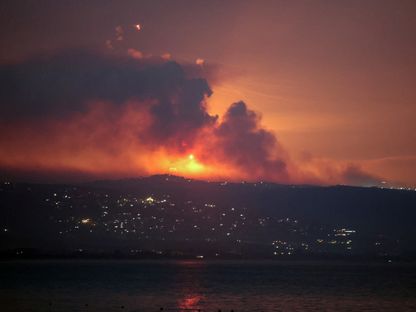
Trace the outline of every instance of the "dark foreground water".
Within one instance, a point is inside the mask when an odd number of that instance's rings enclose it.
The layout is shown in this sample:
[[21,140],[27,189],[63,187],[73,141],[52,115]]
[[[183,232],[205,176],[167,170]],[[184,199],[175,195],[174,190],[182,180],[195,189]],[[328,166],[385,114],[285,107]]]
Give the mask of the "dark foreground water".
[[416,265],[378,264],[364,265],[316,263],[242,262],[165,261],[161,262],[125,261],[29,261],[27,262],[0,262],[0,311],[159,311],[162,306],[165,311],[179,309],[200,309],[204,311],[258,311],[416,311]]

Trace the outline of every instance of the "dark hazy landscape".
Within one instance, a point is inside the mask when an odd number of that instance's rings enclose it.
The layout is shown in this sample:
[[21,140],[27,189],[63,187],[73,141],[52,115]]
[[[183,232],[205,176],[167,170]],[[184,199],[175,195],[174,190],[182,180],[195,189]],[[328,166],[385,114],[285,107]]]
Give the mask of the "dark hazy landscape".
[[1,256],[19,258],[52,256],[73,257],[190,258],[293,259],[349,259],[416,260],[416,229],[414,225],[416,214],[416,191],[407,190],[338,186],[324,187],[303,185],[284,185],[263,182],[252,183],[207,182],[166,175],[144,178],[103,181],[70,185],[51,184],[2,183],[0,190],[1,216]]

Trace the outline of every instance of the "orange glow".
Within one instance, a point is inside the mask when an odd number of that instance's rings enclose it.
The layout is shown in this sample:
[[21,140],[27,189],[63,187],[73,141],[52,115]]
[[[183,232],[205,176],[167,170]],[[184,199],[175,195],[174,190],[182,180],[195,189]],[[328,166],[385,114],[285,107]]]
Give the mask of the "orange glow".
[[204,65],[205,61],[203,60],[205,59],[197,58],[195,62],[196,64],[201,66]]
[[188,156],[184,157],[168,157],[162,162],[167,164],[167,168],[170,172],[186,176],[205,176],[211,170],[208,166],[203,164],[197,160],[193,154],[189,154]]
[[170,60],[172,57],[170,53],[163,53],[161,56],[162,59],[166,60]]
[[163,145],[144,141],[137,138],[152,122],[146,110],[152,103],[137,105],[133,101],[121,109],[115,108],[105,103],[91,103],[89,112],[76,114],[67,119],[33,120],[11,125],[5,124],[0,125],[0,167],[9,169],[50,173],[68,172],[87,177],[108,178],[119,178],[130,176],[171,173],[198,178],[211,178],[225,176],[233,170],[227,163],[220,164],[221,160],[216,159],[215,155],[207,155],[205,148],[206,144],[213,144],[206,139],[202,140],[197,138],[193,145],[193,153],[179,151],[168,142]]
[[199,304],[203,297],[200,295],[189,295],[187,296],[178,302],[178,308],[185,310],[192,310],[198,308],[198,304]]
[[131,57],[137,59],[142,59],[144,56],[142,52],[136,49],[133,49],[131,48],[127,50],[127,54]]
[[119,178],[168,173],[188,177],[211,180],[246,181],[266,180],[287,183],[343,183],[341,173],[345,168],[345,164],[314,159],[298,161],[291,160],[283,150],[275,150],[284,158],[289,175],[285,176],[259,168],[248,168],[234,161],[234,156],[220,149],[213,132],[215,128],[198,130],[191,143],[183,143],[179,149],[175,137],[161,143],[146,137],[146,129],[153,123],[148,111],[152,103],[137,103],[133,101],[119,107],[99,102],[91,103],[87,113],[77,113],[66,119],[44,119],[25,121],[20,124],[0,124],[0,168],[17,171],[34,173],[39,172],[44,176],[60,176],[67,180],[69,176],[76,180],[80,178]]

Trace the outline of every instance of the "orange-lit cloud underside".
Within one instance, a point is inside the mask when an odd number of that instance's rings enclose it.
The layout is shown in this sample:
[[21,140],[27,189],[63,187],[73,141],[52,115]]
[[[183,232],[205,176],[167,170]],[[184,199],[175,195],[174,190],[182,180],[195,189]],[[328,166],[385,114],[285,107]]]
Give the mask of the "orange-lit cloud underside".
[[117,108],[108,103],[98,102],[89,103],[87,113],[75,113],[65,118],[38,118],[1,125],[0,133],[0,164],[3,170],[27,172],[40,172],[43,176],[63,180],[68,179],[68,173],[73,173],[73,179],[86,178],[117,178],[164,173],[213,180],[249,180],[253,181],[264,180],[289,183],[315,183],[326,184],[347,182],[344,173],[351,169],[353,174],[362,174],[358,168],[321,160],[309,160],[296,164],[291,161],[284,151],[279,151],[286,164],[284,172],[268,172],[260,168],[235,162],[235,155],[228,155],[223,151],[218,138],[213,132],[218,131],[218,126],[203,128],[194,133],[192,142],[182,142],[179,149],[175,141],[169,141],[162,144],[140,139],[152,123],[152,118],[148,111],[153,103],[131,102]]
[[376,179],[362,171],[358,166],[314,158],[305,153],[300,160],[295,161],[273,133],[262,125],[260,115],[242,101],[227,104],[220,117],[209,111],[207,99],[214,93],[206,80],[215,76],[208,65],[194,64],[181,64],[162,58],[142,58],[100,54],[82,51],[62,53],[7,66],[0,71],[1,79],[10,85],[0,95],[0,99],[5,105],[0,108],[0,173],[14,175],[21,174],[34,177],[35,173],[50,178],[54,177],[63,180],[85,178],[116,178],[166,173],[213,180],[264,180],[285,183],[306,183],[327,184],[340,183],[366,185],[375,183]]
[[203,145],[208,144],[206,135],[203,143],[197,143],[190,149],[186,148],[179,153],[177,149],[149,142],[141,142],[139,136],[150,123],[149,116],[142,105],[129,104],[120,109],[115,108],[104,103],[93,103],[86,114],[75,114],[65,119],[40,119],[21,122],[21,124],[3,124],[1,128],[0,143],[2,147],[0,151],[0,163],[2,167],[25,170],[37,170],[46,172],[71,171],[84,173],[93,177],[118,177],[142,175],[161,173],[171,173],[189,176],[208,177],[215,175],[219,169],[225,177],[229,172],[226,167],[215,162],[215,158],[209,157],[202,162]]

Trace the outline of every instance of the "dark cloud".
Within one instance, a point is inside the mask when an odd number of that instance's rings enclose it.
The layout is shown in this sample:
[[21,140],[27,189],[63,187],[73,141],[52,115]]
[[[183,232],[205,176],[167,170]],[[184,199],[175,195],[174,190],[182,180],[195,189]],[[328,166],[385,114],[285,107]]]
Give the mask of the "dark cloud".
[[[185,158],[192,153],[198,153],[198,159],[211,170],[211,164],[218,165],[227,173],[211,172],[212,176],[230,173],[233,177],[254,180],[263,179],[282,182],[316,180],[315,174],[302,173],[289,159],[274,134],[261,126],[260,116],[248,108],[244,102],[233,103],[227,110],[221,121],[207,111],[206,100],[212,93],[206,78],[218,79],[220,75],[213,65],[180,64],[161,58],[135,58],[89,52],[67,52],[54,55],[34,58],[21,63],[0,66],[0,114],[1,128],[0,143],[7,153],[0,153],[0,160],[7,164],[6,169],[18,170],[31,167],[27,162],[34,156],[46,169],[73,172],[93,171],[106,174],[131,172],[136,165],[145,173],[152,172],[153,161],[153,156],[161,157],[164,168],[176,167],[175,160]],[[342,170],[325,169],[334,183],[340,181],[347,184],[374,185],[377,179],[365,173],[358,167],[351,165]],[[91,160],[100,158],[100,162],[91,164]],[[49,148],[52,152],[44,152]]]
[[124,106],[129,101],[134,101],[135,105],[143,105],[151,120],[146,129],[137,132],[138,139],[142,142],[184,150],[191,148],[200,130],[207,128],[212,135],[206,142],[215,141],[215,158],[221,157],[224,161],[240,168],[250,176],[279,177],[286,176],[286,165],[282,158],[273,154],[280,150],[275,135],[259,127],[259,117],[242,102],[232,104],[220,124],[217,120],[217,116],[212,116],[207,112],[205,100],[212,92],[204,75],[213,75],[213,67],[188,64],[183,65],[161,59],[139,59],[83,52],[72,52],[34,59],[18,64],[0,67],[0,81],[4,87],[0,92],[1,112],[2,118],[17,119],[25,118],[50,117],[65,119],[68,114],[88,112],[88,103],[92,101],[102,101],[116,107]]
[[2,115],[15,116],[53,114],[65,113],[69,111],[79,110],[85,107],[85,100],[101,99],[119,103],[133,97],[144,98],[165,98],[186,81],[181,66],[173,62],[160,63],[140,62],[126,58],[118,58],[84,52],[77,53],[67,53],[30,60],[20,64],[1,66],[0,71],[0,80],[3,87],[0,92],[0,101],[5,104],[2,107]]
[[241,101],[231,105],[225,115],[222,122],[218,127],[215,132],[218,143],[225,157],[232,160],[236,164],[243,170],[247,171],[251,175],[277,179],[287,178],[287,171],[286,164],[283,158],[284,153],[280,147],[274,134],[262,128],[259,123],[260,119],[258,115],[253,111],[248,109],[245,103]]
[[117,105],[123,105],[129,100],[143,101],[150,100],[155,102],[150,111],[153,122],[150,130],[153,137],[161,140],[180,134],[190,133],[192,129],[197,129],[215,122],[217,116],[210,116],[206,111],[204,99],[212,93],[206,80],[199,78],[188,78],[182,66],[175,62],[158,59],[137,60],[125,57],[118,57],[86,52],[73,52],[33,59],[20,64],[8,65],[0,67],[0,82],[2,86],[0,93],[1,108],[0,113],[2,119],[11,119],[43,116],[56,116],[61,117],[74,112],[85,112],[88,108],[87,104],[91,101],[105,101]]
[[351,185],[372,186],[376,186],[380,185],[380,183],[381,179],[369,174],[363,170],[357,165],[353,164],[349,164],[341,173],[341,177],[345,184]]
[[204,126],[213,125],[217,118],[216,116],[212,116],[207,113],[204,100],[204,96],[210,96],[212,92],[209,87],[207,82],[203,79],[192,79],[190,80],[185,80],[179,89],[175,90],[174,94],[171,94],[166,97],[159,99],[158,103],[151,107],[151,113],[155,118],[151,127],[153,133],[158,133],[162,139],[167,137],[171,134],[177,132],[185,133],[189,135],[194,131]]

